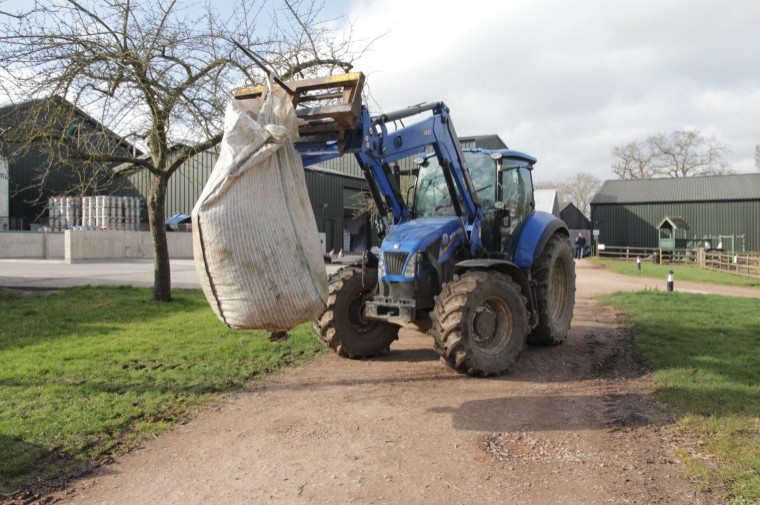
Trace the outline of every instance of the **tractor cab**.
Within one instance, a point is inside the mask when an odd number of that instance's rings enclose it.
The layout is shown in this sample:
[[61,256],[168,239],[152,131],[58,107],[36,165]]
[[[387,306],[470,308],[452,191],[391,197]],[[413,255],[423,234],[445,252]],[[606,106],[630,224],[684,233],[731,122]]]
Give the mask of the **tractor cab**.
[[[514,254],[518,227],[534,209],[532,171],[536,159],[518,151],[506,150],[462,149],[475,196],[482,210],[481,235],[484,250],[489,252],[489,256],[511,260]],[[419,166],[412,211],[415,219],[442,216],[456,216],[456,207],[452,204],[451,193],[462,202],[456,186],[448,183],[435,155],[431,153],[414,161]]]

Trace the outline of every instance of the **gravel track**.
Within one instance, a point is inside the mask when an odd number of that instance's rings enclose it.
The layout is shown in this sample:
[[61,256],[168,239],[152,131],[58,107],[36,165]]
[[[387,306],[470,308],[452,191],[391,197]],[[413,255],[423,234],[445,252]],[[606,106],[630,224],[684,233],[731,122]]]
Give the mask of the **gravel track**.
[[50,498],[71,503],[342,503],[713,503],[714,497],[696,493],[683,476],[684,467],[674,457],[665,429],[671,421],[653,401],[648,373],[633,351],[633,334],[619,326],[619,314],[593,300],[597,294],[615,289],[641,289],[649,280],[635,281],[579,262],[576,315],[567,342],[559,347],[529,347],[522,353],[512,374],[493,379],[462,377],[440,363],[429,336],[405,330],[386,356],[365,361],[345,360],[332,354],[263,383],[253,383],[249,389],[201,413],[198,417],[105,467]]

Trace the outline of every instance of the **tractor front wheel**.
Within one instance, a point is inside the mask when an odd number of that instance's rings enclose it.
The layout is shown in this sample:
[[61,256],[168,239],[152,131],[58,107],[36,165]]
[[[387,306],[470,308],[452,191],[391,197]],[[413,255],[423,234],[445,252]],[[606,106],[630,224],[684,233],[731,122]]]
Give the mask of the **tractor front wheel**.
[[367,320],[363,316],[365,301],[371,290],[363,285],[361,268],[345,267],[330,278],[328,287],[329,291],[327,307],[314,323],[313,328],[320,341],[343,357],[354,358],[364,358],[388,351],[391,343],[398,338],[399,327],[382,321]]
[[526,341],[528,330],[527,300],[522,294],[518,285],[507,275],[491,271],[473,271],[462,274],[443,286],[441,294],[436,299],[435,308],[431,315],[432,321],[431,333],[435,341],[436,350],[450,367],[467,375],[489,376],[502,374],[511,368]]

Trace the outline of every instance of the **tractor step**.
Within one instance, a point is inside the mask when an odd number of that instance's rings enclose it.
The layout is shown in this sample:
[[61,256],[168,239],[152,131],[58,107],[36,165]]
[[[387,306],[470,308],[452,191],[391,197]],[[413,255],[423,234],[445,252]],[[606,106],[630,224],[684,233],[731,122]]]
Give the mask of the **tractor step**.
[[[299,123],[300,143],[322,143],[334,141],[340,146],[344,145],[347,135],[355,126],[361,114],[362,99],[361,94],[365,79],[364,73],[359,72],[316,78],[284,82],[291,94]],[[240,100],[258,98],[266,92],[266,86],[245,87],[236,92],[235,98]]]

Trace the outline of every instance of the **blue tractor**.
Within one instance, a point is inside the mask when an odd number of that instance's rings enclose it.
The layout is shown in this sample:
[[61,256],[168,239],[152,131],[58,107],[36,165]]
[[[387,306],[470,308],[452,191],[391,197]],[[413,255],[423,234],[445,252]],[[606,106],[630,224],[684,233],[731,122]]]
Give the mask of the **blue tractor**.
[[[447,106],[441,102],[426,103],[387,114],[372,116],[361,102],[362,73],[325,78],[285,83],[298,106],[301,139],[295,144],[306,166],[350,153],[354,154],[366,178],[377,210],[380,248],[365,253],[361,264],[345,267],[330,278],[328,306],[313,325],[320,340],[343,357],[362,358],[385,352],[396,339],[402,326],[426,330],[433,336],[435,349],[451,368],[470,375],[493,376],[508,371],[527,342],[545,345],[562,344],[570,329],[575,299],[575,268],[566,225],[554,216],[534,209],[532,171],[537,159],[514,150],[461,149]],[[399,160],[414,159],[414,164],[403,173],[416,179],[413,193],[404,198],[399,183]],[[238,99],[257,95],[261,88],[248,88],[238,93]]]

